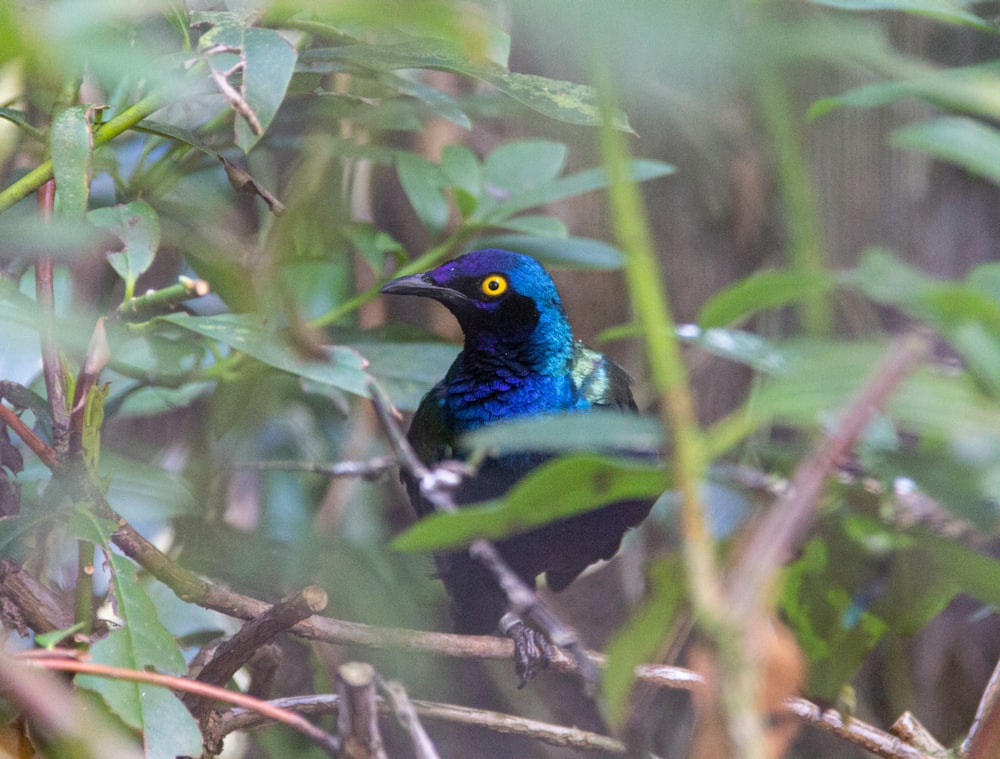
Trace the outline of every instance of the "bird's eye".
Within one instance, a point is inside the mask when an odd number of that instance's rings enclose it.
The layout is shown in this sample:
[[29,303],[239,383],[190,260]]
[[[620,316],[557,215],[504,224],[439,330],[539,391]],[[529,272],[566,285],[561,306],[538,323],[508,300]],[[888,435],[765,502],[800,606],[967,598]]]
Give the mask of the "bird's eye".
[[490,297],[497,297],[503,294],[508,289],[509,285],[508,281],[504,276],[497,274],[493,274],[484,278],[480,286],[483,293]]

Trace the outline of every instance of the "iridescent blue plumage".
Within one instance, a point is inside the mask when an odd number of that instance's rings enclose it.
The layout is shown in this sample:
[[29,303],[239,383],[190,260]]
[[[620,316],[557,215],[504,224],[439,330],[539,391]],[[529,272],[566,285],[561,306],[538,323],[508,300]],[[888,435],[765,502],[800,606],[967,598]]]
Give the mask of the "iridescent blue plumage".
[[[430,297],[444,304],[456,317],[464,333],[464,348],[442,379],[422,400],[407,435],[417,454],[427,465],[462,456],[457,444],[462,434],[477,428],[529,416],[566,411],[583,412],[598,406],[635,411],[628,375],[612,361],[575,340],[554,283],[541,265],[530,257],[500,249],[487,249],[467,254],[426,273],[399,278],[382,287],[382,292]],[[627,528],[637,525],[648,513],[651,504],[630,502],[612,505],[503,540],[497,546],[512,568],[531,586],[543,571],[551,588],[560,591],[592,562],[613,557]],[[461,632],[491,632],[506,609],[506,598],[491,576],[464,553],[437,556],[439,570],[452,600],[457,626]],[[547,457],[529,453],[488,459],[455,493],[459,505],[497,497]],[[431,507],[404,477],[412,501],[419,516],[425,515]]]

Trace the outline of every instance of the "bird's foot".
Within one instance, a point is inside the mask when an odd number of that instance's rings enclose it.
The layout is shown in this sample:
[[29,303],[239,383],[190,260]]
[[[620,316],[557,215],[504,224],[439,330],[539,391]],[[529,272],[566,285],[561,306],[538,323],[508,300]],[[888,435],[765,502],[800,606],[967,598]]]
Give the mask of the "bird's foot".
[[548,667],[553,658],[553,647],[544,634],[526,625],[516,614],[508,613],[500,620],[499,627],[503,635],[512,639],[514,643],[514,656],[515,670],[520,680],[518,688],[523,688],[539,671]]

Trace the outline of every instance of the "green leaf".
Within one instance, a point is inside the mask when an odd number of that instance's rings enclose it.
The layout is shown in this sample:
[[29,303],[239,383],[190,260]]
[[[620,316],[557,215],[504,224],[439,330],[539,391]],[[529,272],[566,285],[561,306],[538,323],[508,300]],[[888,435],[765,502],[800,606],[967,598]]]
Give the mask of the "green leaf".
[[881,107],[911,98],[924,101],[941,109],[996,118],[1000,116],[1000,64],[994,61],[975,65],[941,70],[928,67],[916,62],[904,61],[893,66],[907,78],[871,84],[856,88],[835,97],[823,99],[812,105],[808,117],[815,118],[843,106],[866,108]]
[[[593,168],[560,178],[508,198],[500,198],[497,205],[493,206],[482,205],[475,218],[487,223],[501,223],[506,218],[531,208],[597,190],[605,189],[608,184],[607,172],[602,168]],[[666,176],[674,172],[674,166],[657,161],[642,159],[635,159],[629,165],[629,177],[632,181],[639,182]]]
[[[115,612],[123,624],[90,647],[90,660],[96,663],[139,671],[149,668],[180,674],[186,673],[186,664],[176,641],[158,620],[155,608],[136,578],[137,569],[131,561],[111,550],[111,535],[118,526],[113,522],[100,519],[78,507],[70,528],[78,537],[93,542],[103,550],[111,573]],[[197,723],[176,695],[164,688],[90,675],[79,675],[76,680],[78,686],[98,693],[115,713],[129,726],[143,732],[146,756],[158,759],[171,759],[179,755],[198,755],[201,750],[201,735]]]
[[564,222],[557,217],[545,215],[523,215],[507,219],[497,223],[497,226],[515,232],[532,236],[564,238],[568,238],[568,230]]
[[391,255],[398,260],[405,260],[406,252],[402,245],[388,233],[367,222],[356,222],[344,228],[344,234],[377,276],[384,277],[386,258]]
[[199,42],[199,49],[203,52],[219,46],[239,49],[239,57],[231,53],[212,54],[207,63],[221,75],[238,63],[243,66],[240,93],[259,124],[259,130],[255,129],[243,114],[235,122],[236,144],[246,153],[250,151],[267,130],[283,100],[296,65],[297,53],[295,48],[283,35],[272,29],[250,28],[236,23],[228,22],[215,26],[203,35]]
[[739,330],[716,328],[702,329],[697,325],[679,325],[676,330],[678,339],[686,343],[697,347],[713,355],[747,365],[759,372],[770,373],[779,373],[785,370],[785,359],[780,349],[765,339],[753,333]]
[[476,243],[477,248],[501,248],[529,255],[536,258],[542,262],[553,266],[595,270],[610,270],[621,269],[624,265],[624,254],[617,248],[601,241],[585,238],[572,237],[562,238],[515,234],[506,234],[477,238]]
[[500,146],[493,150],[483,163],[483,180],[489,193],[495,197],[506,198],[520,194],[548,183],[556,179],[565,167],[567,148],[565,144],[547,140],[517,140]]
[[73,106],[61,111],[54,117],[50,134],[50,148],[53,165],[53,174],[56,184],[55,209],[72,220],[82,219],[86,213],[89,199],[90,166],[92,151],[92,132],[89,118],[90,108],[86,106]]
[[279,339],[256,316],[247,314],[225,314],[207,317],[192,317],[185,314],[176,314],[155,319],[153,323],[166,322],[215,340],[249,355],[266,364],[299,377],[335,387],[367,398],[365,361],[355,350],[341,346],[333,346],[326,349],[328,361],[306,358],[291,345]]
[[346,344],[355,349],[369,362],[367,372],[375,378],[392,399],[394,406],[404,411],[415,411],[424,394],[438,381],[459,352],[459,346],[438,342],[408,342],[382,341],[376,342],[352,341]]
[[132,297],[137,279],[146,271],[153,262],[160,240],[160,228],[158,215],[155,210],[144,201],[134,201],[128,204],[96,209],[87,214],[88,221],[96,227],[106,230],[119,239],[124,245],[121,251],[107,253],[108,262],[125,282],[126,292],[125,299]]
[[[957,165],[996,184],[1000,184],[1000,131],[974,119],[956,116],[949,116],[903,127],[893,133],[891,141],[894,146],[924,152],[934,157]],[[1000,115],[1000,106],[997,111]]]
[[504,498],[473,507],[464,507],[452,514],[436,513],[424,518],[397,538],[393,544],[396,549],[406,551],[420,551],[461,548],[480,538],[497,539],[529,531],[544,524],[613,503],[635,499],[655,498],[667,487],[667,476],[662,468],[627,459],[614,459],[587,454],[560,457],[539,467],[520,480]]
[[401,153],[396,158],[396,164],[399,180],[408,199],[421,222],[433,232],[441,231],[447,222],[449,213],[448,203],[441,190],[447,185],[446,178],[441,168],[421,156],[411,153]]
[[635,679],[635,668],[644,663],[657,661],[683,597],[685,585],[681,563],[678,557],[667,557],[659,560],[650,566],[647,573],[649,587],[646,598],[606,646],[608,661],[602,681],[603,704],[611,725],[621,727],[627,714],[628,698]]
[[[376,71],[408,69],[435,69],[448,71],[484,81],[526,106],[550,118],[569,123],[595,126],[601,123],[596,92],[590,87],[538,76],[512,73],[501,66],[488,60],[473,63],[444,40],[424,39],[392,45],[345,45],[340,47],[312,50],[302,56],[305,63],[340,61]],[[624,131],[631,131],[626,115],[616,110],[613,126]]]
[[995,28],[983,19],[963,9],[968,3],[957,0],[810,0],[815,4],[840,10],[861,11],[902,11],[950,23],[970,26],[983,31],[995,32]]
[[622,454],[627,451],[646,453],[656,451],[664,444],[662,427],[657,420],[610,410],[596,410],[585,414],[565,412],[483,427],[462,437],[461,443],[463,451],[471,452],[473,460],[477,452],[494,456],[512,452],[529,451],[561,453],[571,450]]
[[142,524],[151,521],[163,523],[174,517],[198,514],[197,503],[189,482],[179,473],[166,470],[161,465],[105,454],[101,456],[102,473],[110,476],[110,485],[107,495],[108,500],[114,503],[116,510],[133,524]]
[[375,79],[383,84],[393,88],[403,94],[417,99],[435,114],[467,130],[471,130],[472,125],[468,116],[448,93],[424,84],[417,79],[399,75],[389,72],[378,72]]
[[761,311],[807,301],[815,295],[829,290],[835,285],[834,277],[812,271],[807,272],[776,270],[757,272],[737,282],[712,296],[704,305],[698,318],[698,322],[702,328],[724,327],[746,319]]
[[473,153],[466,147],[459,145],[448,145],[443,148],[440,166],[446,181],[455,191],[456,204],[463,217],[469,216],[474,210],[483,192],[483,179],[481,167]]
[[140,122],[134,129],[138,131],[154,135],[190,146],[212,157],[219,157],[218,152],[209,147],[197,137],[194,132],[179,126],[147,118]]

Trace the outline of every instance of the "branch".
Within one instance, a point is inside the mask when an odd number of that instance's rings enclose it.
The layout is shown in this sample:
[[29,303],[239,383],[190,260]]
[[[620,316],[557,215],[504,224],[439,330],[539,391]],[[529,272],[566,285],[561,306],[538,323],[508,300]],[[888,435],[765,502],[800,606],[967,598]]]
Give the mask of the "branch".
[[936,759],[911,745],[899,738],[859,720],[849,717],[845,719],[838,711],[831,709],[824,711],[816,704],[801,698],[792,698],[785,701],[784,710],[798,718],[804,723],[822,731],[830,733],[850,742],[884,759]]
[[395,716],[397,721],[410,736],[415,756],[419,759],[440,759],[439,754],[425,730],[405,689],[401,683],[393,681],[385,681],[379,678],[378,685]]
[[273,460],[253,462],[239,462],[232,465],[232,469],[241,470],[264,471],[298,471],[321,474],[334,478],[355,477],[360,477],[367,480],[373,480],[385,472],[396,467],[397,463],[395,459],[390,457],[374,457],[365,461],[343,461],[331,463],[315,462],[306,462],[290,460]]
[[182,677],[146,671],[140,671],[82,661],[59,654],[46,657],[36,655],[24,658],[30,665],[46,669],[87,674],[121,680],[149,684],[229,703],[265,715],[269,720],[276,721],[296,729],[318,744],[332,757],[337,757],[340,747],[337,738],[318,728],[300,715],[275,706],[268,702],[227,689]]
[[209,294],[210,286],[208,281],[181,276],[176,284],[157,290],[152,290],[142,295],[130,298],[122,302],[114,312],[114,316],[124,321],[139,321],[147,319],[157,314],[172,311],[180,304],[188,300]]
[[0,561],[0,616],[22,635],[26,635],[29,628],[37,634],[66,629],[73,624],[73,616],[61,602],[58,597],[26,571],[13,559],[7,558]]
[[[541,600],[538,596],[510,567],[490,541],[482,539],[473,542],[468,549],[469,555],[490,571],[505,594],[512,611],[520,617],[531,619],[555,645],[570,651],[579,668],[586,692],[590,695],[596,690],[596,671],[581,644],[574,630],[561,622]],[[461,474],[446,468],[429,469],[421,462],[401,431],[390,411],[390,404],[383,391],[375,382],[370,380],[367,387],[380,422],[397,456],[399,464],[419,482],[421,492],[439,511],[452,513],[457,510],[450,491],[460,482]]]
[[[327,602],[327,593],[319,587],[310,586],[277,603],[244,625],[231,637],[220,645],[212,658],[197,675],[198,681],[216,685],[225,685],[234,674],[263,646],[269,643],[280,633],[306,618],[325,609]],[[206,718],[211,708],[211,701],[188,696],[183,699],[200,723]]]
[[1000,661],[998,661],[985,688],[967,737],[961,748],[967,759],[990,759],[996,757],[1000,751]]
[[[555,746],[586,750],[623,754],[626,750],[622,743],[610,737],[572,727],[567,727],[497,712],[422,700],[412,700],[413,711],[424,718],[449,723],[475,726],[506,734],[523,736]],[[296,697],[277,700],[271,703],[282,708],[309,715],[331,714],[338,710],[339,700],[336,696],[327,694],[304,697]],[[219,727],[223,734],[242,729],[249,729],[265,725],[266,721],[260,715],[240,710],[234,710],[223,716]],[[390,706],[382,701],[379,706],[381,712],[389,712]]]
[[359,662],[348,662],[338,667],[336,679],[338,694],[338,729],[343,745],[343,758],[348,759],[387,759],[378,723],[375,686],[376,676],[374,668],[370,664]]
[[36,455],[48,469],[53,470],[57,465],[57,456],[55,450],[49,446],[29,428],[21,420],[14,411],[0,403],[0,422],[10,427]]

